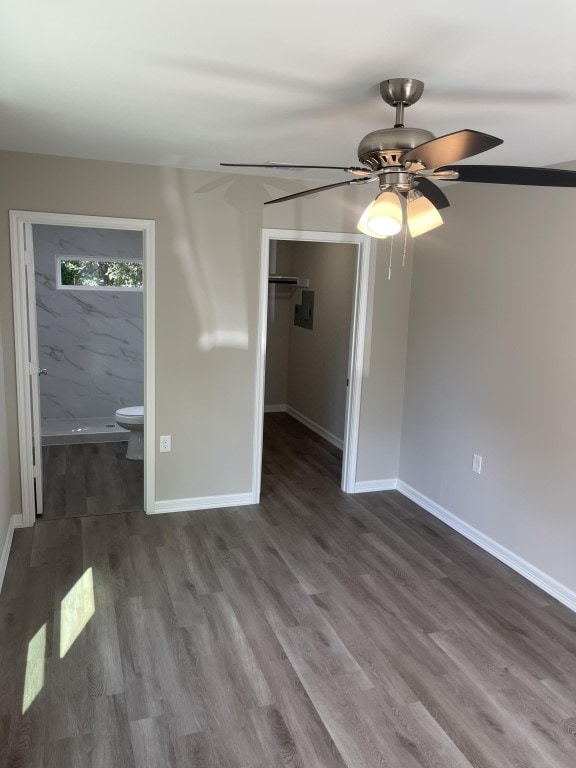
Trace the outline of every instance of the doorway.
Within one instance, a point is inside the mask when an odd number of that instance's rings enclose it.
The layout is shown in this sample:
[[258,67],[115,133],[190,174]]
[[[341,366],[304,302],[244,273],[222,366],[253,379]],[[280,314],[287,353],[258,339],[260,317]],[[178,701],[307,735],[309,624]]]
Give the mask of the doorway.
[[[322,430],[316,419],[310,417],[307,425],[334,444],[342,448],[341,489],[348,493],[354,492],[355,485],[362,373],[363,366],[371,240],[367,236],[345,233],[313,232],[266,229],[262,236],[259,328],[259,355],[257,369],[257,392],[255,434],[255,472],[254,483],[256,498],[260,498],[262,464],[268,319],[270,310],[275,311],[275,295],[269,288],[270,262],[275,270],[274,259],[278,259],[278,242],[285,248],[293,244],[322,246],[328,260],[330,245],[347,246],[353,262],[351,277],[351,299],[349,307],[338,319],[338,323],[349,329],[349,343],[347,347],[347,359],[340,365],[342,381],[335,384],[335,391],[327,399],[336,404],[331,413],[324,413],[328,420]],[[293,279],[299,303],[292,302],[290,307],[291,319],[304,328],[314,326],[314,288],[305,274],[299,275],[281,275]],[[306,415],[291,406],[284,408],[282,403],[277,410],[286,410],[306,425]],[[290,282],[279,279],[276,284],[283,287],[274,290],[289,290]],[[302,359],[314,357],[313,348],[309,345]],[[311,393],[311,399],[326,412],[316,393]],[[298,396],[307,398],[305,380]],[[341,438],[337,435],[339,419],[342,423]],[[335,319],[338,315],[337,308],[332,307]],[[277,261],[278,266],[282,272],[282,261]]]
[[[16,350],[23,523],[29,527],[46,510],[46,517],[104,514],[108,511],[123,511],[121,498],[117,506],[111,502],[114,487],[129,507],[133,506],[144,480],[144,511],[154,508],[154,339],[153,335],[154,287],[154,225],[152,221],[11,211],[10,215]],[[115,411],[127,405],[144,407],[144,461],[128,462],[125,455],[130,431],[125,432],[116,424]],[[43,459],[49,468],[50,485],[43,481]],[[140,489],[134,487],[139,476]]]

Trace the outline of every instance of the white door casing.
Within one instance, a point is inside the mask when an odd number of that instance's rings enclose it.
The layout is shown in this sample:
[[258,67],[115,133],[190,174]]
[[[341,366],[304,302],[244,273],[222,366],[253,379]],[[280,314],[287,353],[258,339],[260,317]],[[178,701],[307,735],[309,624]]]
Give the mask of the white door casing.
[[144,410],[145,414],[144,435],[144,507],[147,512],[154,511],[155,495],[155,379],[154,292],[155,221],[147,220],[18,211],[10,211],[10,227],[17,389],[23,526],[28,527],[35,523],[37,509],[41,515],[42,505],[41,443],[35,284],[32,242],[32,225],[39,224],[142,231],[143,237],[144,311]]
[[271,242],[278,240],[329,243],[357,244],[357,264],[355,280],[349,354],[349,385],[347,391],[345,425],[343,447],[342,490],[348,493],[354,492],[355,487],[363,364],[368,304],[368,288],[372,245],[372,239],[361,234],[271,229],[262,229],[261,245],[259,307],[255,396],[255,413],[253,479],[254,504],[260,501],[263,439],[264,397],[268,295],[269,256]]

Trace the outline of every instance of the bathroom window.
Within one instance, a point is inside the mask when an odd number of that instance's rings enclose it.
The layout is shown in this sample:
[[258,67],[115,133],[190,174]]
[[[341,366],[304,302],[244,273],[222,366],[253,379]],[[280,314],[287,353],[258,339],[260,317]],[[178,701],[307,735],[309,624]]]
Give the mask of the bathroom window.
[[78,256],[56,256],[57,288],[62,289],[107,290],[142,290],[143,282],[142,261],[132,261],[124,259],[112,259],[100,260]]

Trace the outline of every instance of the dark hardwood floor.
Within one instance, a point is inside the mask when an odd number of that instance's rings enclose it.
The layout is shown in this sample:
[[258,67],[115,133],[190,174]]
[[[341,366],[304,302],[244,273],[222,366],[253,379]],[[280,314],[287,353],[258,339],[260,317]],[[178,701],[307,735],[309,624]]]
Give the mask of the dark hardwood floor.
[[41,521],[32,529],[16,531],[0,604],[0,766],[51,768],[299,768],[573,768],[576,764],[576,616],[394,491],[347,496],[339,490],[340,452],[281,413],[267,417],[262,503],[256,506],[152,516],[125,513]]
[[42,450],[43,466],[43,519],[111,514],[121,512],[143,511],[143,462],[126,459],[127,442],[110,442],[45,446]]

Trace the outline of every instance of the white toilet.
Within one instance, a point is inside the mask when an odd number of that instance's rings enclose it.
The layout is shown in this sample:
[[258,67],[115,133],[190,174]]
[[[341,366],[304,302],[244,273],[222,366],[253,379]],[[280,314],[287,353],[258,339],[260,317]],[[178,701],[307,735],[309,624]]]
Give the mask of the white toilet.
[[126,458],[134,460],[143,460],[144,456],[144,406],[135,406],[118,409],[115,414],[115,420],[118,425],[129,431],[128,445],[127,449]]

